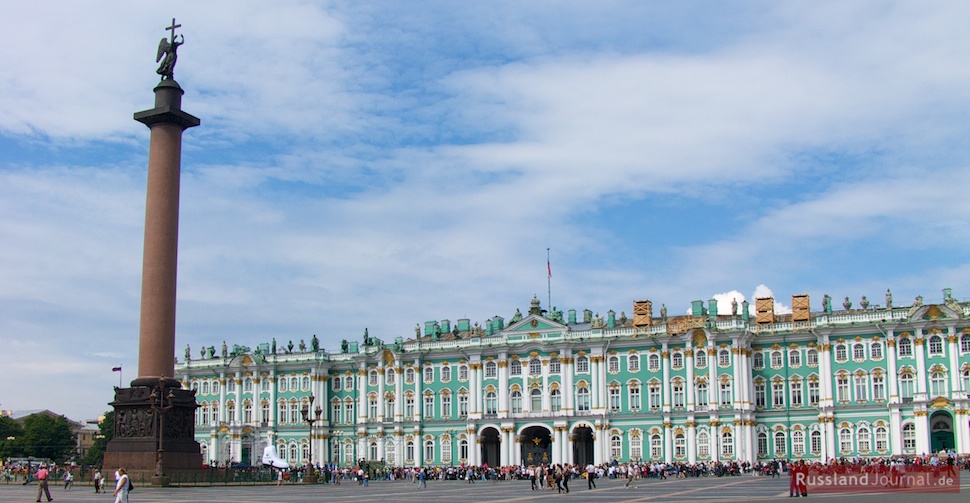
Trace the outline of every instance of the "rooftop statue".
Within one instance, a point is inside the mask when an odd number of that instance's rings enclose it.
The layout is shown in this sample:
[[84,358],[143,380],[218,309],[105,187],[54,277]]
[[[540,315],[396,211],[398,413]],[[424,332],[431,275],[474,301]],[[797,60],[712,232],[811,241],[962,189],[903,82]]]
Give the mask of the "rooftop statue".
[[160,42],[157,51],[156,62],[162,62],[156,72],[161,76],[162,80],[169,79],[173,79],[174,68],[177,60],[177,48],[184,43],[184,35],[180,35],[182,40],[180,42],[175,34],[175,29],[181,27],[180,23],[176,25],[174,17],[171,26],[165,29],[171,32],[170,40],[163,37]]

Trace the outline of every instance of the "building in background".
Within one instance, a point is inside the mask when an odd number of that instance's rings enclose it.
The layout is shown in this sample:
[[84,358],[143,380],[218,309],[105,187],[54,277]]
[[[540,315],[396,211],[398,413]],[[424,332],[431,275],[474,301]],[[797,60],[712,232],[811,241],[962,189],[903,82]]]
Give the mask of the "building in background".
[[[941,304],[894,306],[887,290],[885,306],[873,306],[864,298],[857,309],[847,297],[838,311],[826,295],[820,311],[811,312],[807,295],[793,295],[791,314],[775,314],[774,298],[757,299],[754,306],[694,301],[690,315],[668,316],[664,307],[656,318],[651,301],[634,301],[632,318],[609,311],[604,318],[589,311],[545,311],[535,297],[527,314],[492,318],[480,326],[465,319],[427,321],[408,341],[401,337],[389,344],[365,334],[362,343],[344,341],[339,351],[325,352],[314,340],[278,347],[275,340],[257,347],[203,348],[199,360],[188,357],[175,368],[183,386],[197,391],[196,436],[207,464],[258,463],[264,446],[271,443],[292,466],[309,462],[351,464],[363,459],[394,465],[514,465],[548,463],[595,463],[655,460],[669,462],[756,461],[777,458],[822,460],[836,457],[913,455],[948,449],[970,455],[970,319],[970,303],[956,302],[948,288]],[[311,431],[303,411],[316,420]]]

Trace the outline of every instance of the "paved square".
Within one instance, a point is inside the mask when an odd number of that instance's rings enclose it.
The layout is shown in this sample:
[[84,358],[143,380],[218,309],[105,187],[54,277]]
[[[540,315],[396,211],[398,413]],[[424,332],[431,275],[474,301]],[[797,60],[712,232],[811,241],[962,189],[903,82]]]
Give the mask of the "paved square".
[[[625,480],[597,479],[597,489],[588,490],[584,478],[571,481],[569,494],[558,494],[555,490],[531,491],[529,481],[481,481],[471,484],[461,481],[429,481],[427,490],[407,481],[374,481],[366,488],[351,481],[337,486],[289,484],[279,487],[273,485],[152,488],[139,485],[131,495],[131,503],[165,502],[170,503],[259,503],[339,501],[343,503],[426,503],[430,501],[473,503],[505,503],[573,501],[588,503],[770,501],[788,499],[788,478],[738,477],[654,480],[650,479],[641,480],[637,488],[625,489]],[[934,503],[965,503],[970,487],[970,474],[962,472],[962,494],[914,494],[910,493],[856,494],[816,494],[808,497],[829,502],[855,502],[904,503],[929,497]],[[51,492],[55,502],[112,502],[110,494],[95,494],[90,486],[79,485],[69,492],[52,483]],[[0,503],[35,501],[37,485],[26,486],[16,484],[0,486]]]

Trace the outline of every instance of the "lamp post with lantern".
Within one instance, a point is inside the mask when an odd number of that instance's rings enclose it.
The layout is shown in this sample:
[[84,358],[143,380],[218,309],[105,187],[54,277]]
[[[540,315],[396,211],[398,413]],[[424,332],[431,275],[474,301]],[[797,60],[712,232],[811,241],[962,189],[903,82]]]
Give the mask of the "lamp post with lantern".
[[315,471],[315,467],[313,461],[313,425],[317,422],[323,419],[323,412],[322,407],[318,404],[314,410],[313,405],[316,397],[312,393],[309,397],[309,405],[304,405],[301,411],[302,416],[305,422],[309,423],[309,467],[303,481],[307,483],[317,483],[317,475]]

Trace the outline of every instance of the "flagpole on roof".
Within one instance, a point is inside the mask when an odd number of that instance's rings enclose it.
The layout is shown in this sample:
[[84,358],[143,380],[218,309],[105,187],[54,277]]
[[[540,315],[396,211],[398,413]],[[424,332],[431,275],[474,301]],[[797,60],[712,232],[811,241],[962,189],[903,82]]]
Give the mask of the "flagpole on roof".
[[552,274],[551,271],[550,252],[550,248],[547,247],[547,290],[548,300],[547,309],[547,313],[551,315],[552,311],[551,298],[551,278]]

